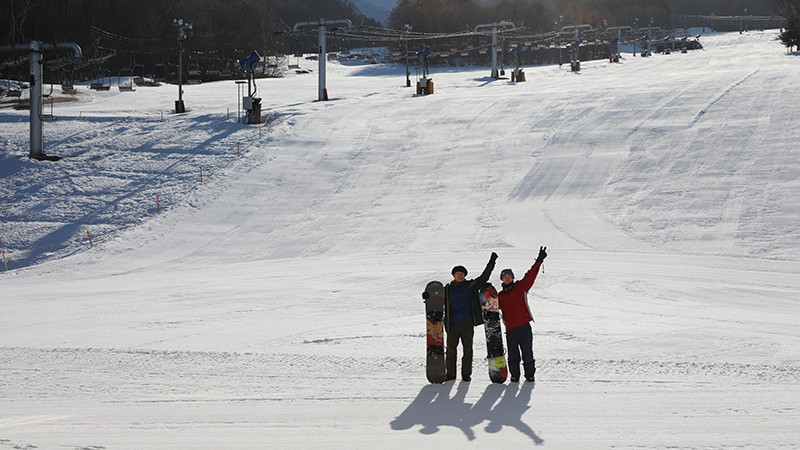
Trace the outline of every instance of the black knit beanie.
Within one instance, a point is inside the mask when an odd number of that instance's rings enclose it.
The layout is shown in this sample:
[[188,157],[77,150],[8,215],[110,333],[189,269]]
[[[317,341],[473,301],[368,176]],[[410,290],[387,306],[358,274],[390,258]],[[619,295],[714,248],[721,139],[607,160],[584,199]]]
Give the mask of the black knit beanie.
[[512,270],[510,269],[503,269],[501,272],[500,277],[501,281],[505,274],[507,274],[511,275],[512,278],[515,278]]
[[467,269],[463,266],[459,266],[456,266],[452,269],[451,274],[453,275],[457,272],[462,272],[466,276],[468,273]]

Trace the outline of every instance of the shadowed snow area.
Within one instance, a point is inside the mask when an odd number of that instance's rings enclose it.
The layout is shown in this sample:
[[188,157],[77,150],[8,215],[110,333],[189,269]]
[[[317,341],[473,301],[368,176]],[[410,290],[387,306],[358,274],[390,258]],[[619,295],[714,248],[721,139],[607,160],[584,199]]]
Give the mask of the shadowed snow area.
[[[236,123],[237,87],[230,81],[184,87],[188,115],[170,114],[177,87],[140,87],[134,92],[93,92],[81,85],[79,101],[55,105],[56,121],[45,123],[45,153],[64,157],[56,163],[28,160],[28,112],[0,108],[0,242],[9,270],[0,274],[0,448],[339,448],[444,448],[462,445],[565,448],[776,448],[796,446],[800,409],[800,126],[800,61],[776,41],[777,31],[703,35],[704,50],[640,58],[625,54],[622,63],[583,62],[580,74],[555,66],[526,68],[527,83],[488,80],[489,68],[433,69],[436,94],[418,97],[405,84],[404,66],[327,66],[329,102],[318,102],[315,73],[257,81],[268,122],[260,128]],[[482,326],[476,330],[473,381],[430,385],[425,378],[425,321],[420,294],[429,280],[448,282],[453,265],[466,265],[471,279],[480,273],[493,250],[500,254],[492,283],[506,266],[523,275],[543,244],[550,255],[530,293],[538,382],[494,385],[488,379]]]

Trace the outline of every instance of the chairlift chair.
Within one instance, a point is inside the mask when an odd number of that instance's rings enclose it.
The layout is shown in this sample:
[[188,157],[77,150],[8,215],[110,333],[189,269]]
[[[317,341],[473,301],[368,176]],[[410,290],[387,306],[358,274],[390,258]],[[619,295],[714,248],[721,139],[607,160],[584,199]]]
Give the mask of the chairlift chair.
[[9,97],[20,98],[21,96],[21,89],[20,82],[17,82],[17,86],[16,87],[12,87],[11,83],[11,79],[7,79],[7,83],[6,96]]
[[77,91],[74,86],[73,82],[74,74],[73,70],[64,69],[62,73],[62,82],[61,87],[62,93],[67,94],[73,95],[77,93]]
[[46,94],[42,93],[42,98],[45,99],[50,98],[50,113],[48,114],[43,113],[39,115],[41,120],[52,121],[57,120],[53,113],[54,103],[55,98],[53,96],[53,84],[51,81],[50,86],[50,91]]
[[[135,92],[134,85],[132,75],[132,71],[130,68],[120,69],[118,80],[118,88],[120,92]],[[126,80],[123,83],[123,77]]]
[[100,91],[104,89],[103,75],[100,68],[96,65],[92,76],[97,78],[93,79],[90,84],[90,89]]
[[101,79],[102,86],[100,90],[106,91],[110,90],[111,86],[111,74],[110,70],[107,70],[104,75]]
[[298,69],[300,68],[299,63],[299,59],[304,56],[303,55],[302,53],[294,53],[293,55],[296,59],[296,60],[295,64],[289,64],[288,67],[290,69]]
[[189,61],[188,68],[188,73],[187,84],[192,85],[200,84],[202,82],[199,78],[200,74],[199,63],[195,59]]
[[167,81],[172,84],[178,84],[179,80],[178,75],[179,77],[178,70],[178,65],[176,64],[168,64],[167,69]]
[[133,80],[132,80],[135,85],[140,86],[144,84],[144,65],[139,63],[133,65]]
[[164,82],[168,81],[166,76],[167,72],[166,65],[161,63],[159,63],[155,65],[154,70],[155,80],[153,81],[160,82]]
[[[106,91],[110,90],[110,76],[106,76],[106,74],[102,74],[97,81],[92,81],[90,85],[90,89],[100,91]],[[108,84],[105,83],[107,77],[108,79]]]

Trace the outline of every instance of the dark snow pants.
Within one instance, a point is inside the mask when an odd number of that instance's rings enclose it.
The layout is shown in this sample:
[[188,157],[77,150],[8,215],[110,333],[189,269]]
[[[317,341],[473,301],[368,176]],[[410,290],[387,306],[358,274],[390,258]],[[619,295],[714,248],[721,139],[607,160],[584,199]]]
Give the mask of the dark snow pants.
[[446,370],[448,378],[456,378],[457,347],[460,339],[464,352],[462,359],[462,366],[461,370],[462,378],[466,378],[470,377],[472,372],[474,325],[470,322],[450,326],[447,335]]
[[508,355],[508,369],[512,378],[520,378],[520,360],[523,364],[525,377],[533,377],[535,373],[535,361],[533,351],[533,341],[532,330],[529,322],[524,325],[518,327],[511,330],[507,331]]

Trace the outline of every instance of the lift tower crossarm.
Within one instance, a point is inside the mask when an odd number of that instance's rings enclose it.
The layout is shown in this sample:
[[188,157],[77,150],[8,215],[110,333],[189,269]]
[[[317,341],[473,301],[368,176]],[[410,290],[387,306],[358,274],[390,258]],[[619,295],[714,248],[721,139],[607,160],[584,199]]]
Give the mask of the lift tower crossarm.
[[[60,49],[73,50],[74,56],[78,58],[82,57],[82,51],[79,45],[75,43],[58,43],[54,44],[48,43],[39,43],[39,50],[53,50]],[[4,45],[0,46],[0,52],[14,52],[18,51],[23,52],[32,50],[33,46],[33,42],[28,44],[20,44]]]
[[335,20],[326,21],[324,18],[321,18],[317,21],[309,21],[296,23],[293,28],[293,32],[298,32],[300,28],[308,26],[324,26],[338,24],[345,25],[349,28],[352,28],[352,23],[349,19]]

